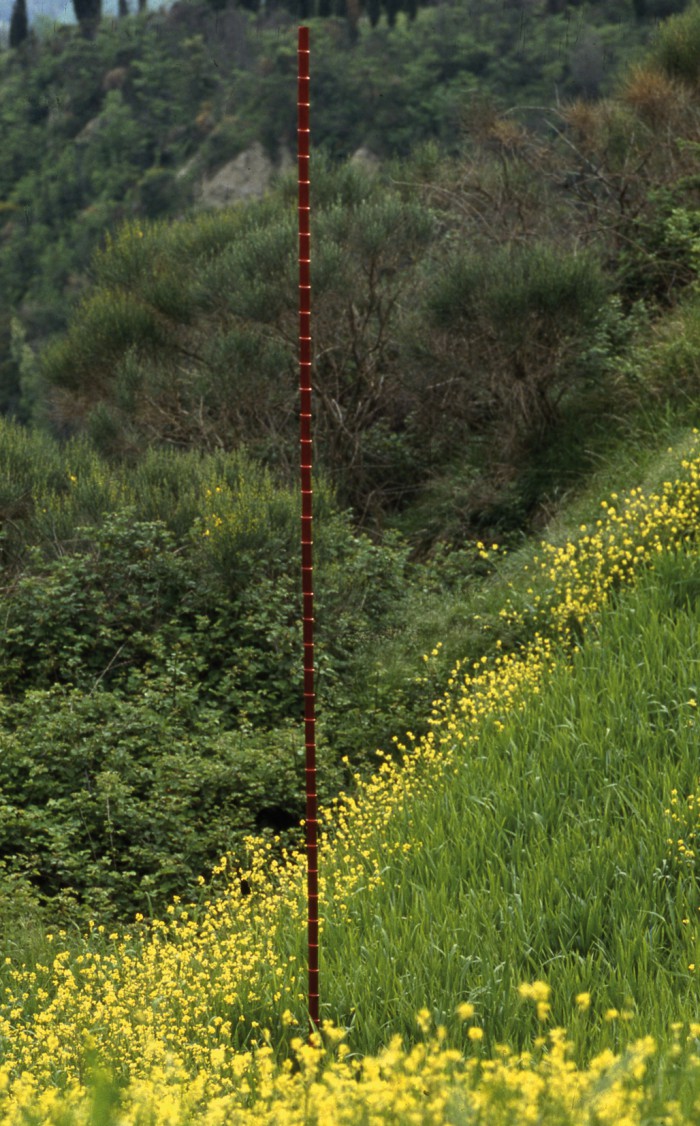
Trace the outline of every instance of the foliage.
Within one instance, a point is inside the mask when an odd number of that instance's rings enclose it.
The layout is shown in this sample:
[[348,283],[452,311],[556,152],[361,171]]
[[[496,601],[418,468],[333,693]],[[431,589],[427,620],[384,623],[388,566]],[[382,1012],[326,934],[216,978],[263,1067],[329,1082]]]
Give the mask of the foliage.
[[[241,859],[245,832],[263,827],[291,835],[300,817],[297,561],[298,505],[290,471],[297,446],[294,182],[282,179],[265,201],[162,222],[192,199],[188,180],[176,170],[192,157],[215,168],[261,128],[271,151],[288,125],[293,47],[284,23],[253,36],[245,16],[227,9],[217,22],[197,4],[177,12],[100,31],[92,41],[67,34],[34,51],[28,100],[0,106],[9,134],[0,162],[6,188],[5,281],[24,308],[5,325],[12,367],[0,372],[6,404],[39,420],[52,387],[53,427],[81,434],[61,448],[48,437],[0,426],[0,548],[2,563],[0,662],[4,876],[0,883],[35,922],[40,908],[80,919],[98,908],[103,919],[160,908],[173,891],[193,895],[198,876],[228,847]],[[343,785],[345,755],[356,769],[407,729],[422,737],[452,657],[471,660],[525,643],[555,611],[544,596],[535,615],[497,618],[483,634],[465,607],[466,590],[499,560],[477,537],[518,536],[595,456],[599,437],[673,392],[692,411],[697,373],[692,286],[697,270],[696,108],[687,84],[651,63],[628,73],[614,99],[579,102],[552,115],[547,137],[527,117],[472,103],[465,142],[448,157],[433,144],[373,175],[317,156],[314,172],[315,436],[324,471],[317,486],[318,689],[325,797]],[[461,66],[461,50],[487,79],[491,65],[456,7],[418,13],[429,61],[415,52],[415,31],[401,19],[392,32],[362,24],[353,54],[332,20],[318,27],[319,135],[346,153],[361,139],[358,121],[372,110],[378,151],[407,152],[410,140],[455,132],[473,70]],[[683,289],[691,295],[644,351],[645,302],[675,303]],[[438,602],[449,606],[451,638],[443,651],[430,634]],[[235,99],[209,64],[235,54]],[[68,261],[84,262],[100,237],[91,284],[72,276]],[[51,118],[51,172],[31,162]],[[592,83],[589,40],[575,65],[584,94]],[[59,82],[66,86],[55,106],[31,82]],[[402,526],[427,559],[417,564],[391,524]],[[66,314],[61,289],[74,307],[68,331],[44,349]],[[9,92],[21,89],[15,62],[3,60]],[[426,638],[429,657],[417,676],[414,648]],[[393,59],[398,79],[387,93],[383,75]],[[268,101],[259,96],[262,72],[270,79]],[[564,74],[560,58],[542,81]],[[419,93],[407,110],[406,83]],[[499,15],[481,12],[482,31]],[[522,43],[528,60],[542,46]]]
[[700,385],[700,307],[697,290],[691,290],[668,318],[658,325],[653,333],[639,340],[632,362],[638,370],[644,369],[646,382],[657,405],[661,402],[667,404],[666,409],[693,411]]
[[186,887],[194,891],[197,875],[209,871],[215,859],[226,851],[240,852],[244,835],[266,824],[266,817],[283,818],[276,830],[296,825],[303,813],[303,777],[298,734],[293,728],[265,734],[219,730],[215,714],[192,716],[196,696],[175,653],[171,656],[169,676],[163,675],[130,700],[97,686],[91,693],[70,687],[27,691],[20,704],[4,704],[2,712],[0,787],[0,853],[7,872],[26,881],[53,910],[85,926],[89,918],[128,918],[137,910],[149,915]]
[[652,59],[669,78],[678,79],[696,89],[700,74],[700,6],[694,1],[686,10],[660,26],[655,36],[650,54]]
[[[466,141],[451,160],[429,145],[378,175],[317,160],[314,172],[314,244],[316,439],[319,456],[341,501],[363,526],[378,529],[416,505],[425,513],[440,482],[459,476],[459,534],[524,527],[555,483],[541,468],[540,450],[560,451],[546,462],[554,468],[572,432],[566,418],[621,417],[640,387],[623,386],[627,348],[647,309],[672,304],[696,276],[692,223],[697,209],[696,152],[697,107],[684,85],[661,70],[653,52],[623,76],[615,96],[594,103],[583,98],[550,114],[546,134],[519,115],[476,102],[465,119]],[[23,373],[24,403],[51,404],[52,425],[58,432],[86,431],[110,458],[135,460],[154,442],[182,448],[235,449],[244,443],[266,464],[289,476],[296,435],[295,231],[291,216],[294,183],[283,179],[264,201],[220,213],[149,224],[140,217],[121,226],[93,260],[94,282],[72,313],[69,329],[33,365],[31,344],[13,348]],[[449,324],[440,311],[460,271],[468,273],[478,309]],[[269,63],[272,100],[285,84],[294,58],[288,42],[280,41]],[[128,84],[106,96],[104,130],[112,113],[127,134]],[[141,183],[155,206],[174,174],[166,168]],[[194,64],[208,42],[205,25],[187,42]],[[549,299],[561,290],[570,296],[566,319]],[[446,534],[450,522],[431,521],[435,530],[422,546]],[[391,42],[413,33],[401,24]],[[324,48],[316,81],[323,87]],[[100,176],[108,175],[109,162],[99,159]]]
[[[32,401],[21,399],[17,368],[6,344],[11,317],[19,315],[33,350],[61,329],[89,279],[90,258],[106,234],[125,220],[141,222],[158,216],[179,217],[193,206],[200,182],[258,140],[276,162],[295,142],[294,38],[297,18],[280,6],[256,13],[234,4],[212,6],[204,0],[186,0],[165,10],[93,23],[100,4],[87,3],[81,28],[62,26],[24,43],[21,51],[6,52],[0,65],[0,125],[4,139],[0,162],[0,292],[5,312],[0,320],[0,407],[26,420],[34,416]],[[375,4],[358,22],[359,8],[351,3],[328,18],[314,18],[314,143],[338,160],[364,147],[381,156],[409,155],[416,145],[434,138],[451,153],[459,149],[463,125],[477,94],[500,105],[545,105],[581,91],[608,90],[616,66],[648,37],[652,20],[633,23],[623,0],[608,0],[589,9],[565,6],[556,11],[543,1],[517,9],[479,0],[465,22],[461,1],[416,9],[409,3],[390,29]],[[400,5],[392,2],[387,10],[395,17]]]
[[[87,428],[107,452],[121,456],[138,452],[154,441],[208,449],[246,444],[269,463],[290,470],[290,452],[296,448],[296,310],[290,296],[295,292],[295,233],[287,204],[291,184],[274,199],[219,217],[206,216],[177,226],[125,226],[95,262],[97,285],[78,310],[69,333],[44,356],[44,377],[57,391],[54,401],[58,425]],[[315,434],[321,457],[345,503],[381,508],[383,494],[400,493],[411,459],[398,434],[408,410],[396,360],[396,320],[409,283],[401,263],[418,254],[431,236],[431,214],[416,201],[403,199],[349,166],[334,172],[320,164],[316,172],[319,248],[314,264],[316,349],[319,353]],[[186,257],[192,267],[184,279],[181,265]]]
[[[208,457],[153,452],[133,471],[111,472],[86,445],[75,443],[63,450],[49,440],[4,423],[0,437],[0,452],[6,484],[2,499],[4,576],[0,599],[5,626],[0,643],[3,757],[8,770],[0,784],[8,818],[0,848],[9,872],[70,909],[117,914],[164,904],[175,889],[185,889],[228,848],[239,848],[244,834],[262,826],[296,832],[300,814],[301,628],[298,583],[298,498],[242,453]],[[369,702],[366,683],[378,665],[377,638],[396,629],[405,597],[408,549],[395,538],[380,546],[357,534],[318,480],[316,514],[319,702],[324,716],[321,735],[322,793],[332,795],[340,784],[344,754],[360,766],[378,741],[387,741],[395,725],[396,693],[387,690]],[[104,771],[121,790],[123,821],[117,848],[95,788]],[[180,768],[191,789],[167,801],[160,821],[149,802],[162,802],[166,784]],[[409,692],[411,705],[426,708],[428,688]],[[143,827],[159,823],[152,840]],[[40,748],[53,747],[48,765]],[[199,791],[195,778],[212,780]],[[211,828],[202,830],[198,810]]]
[[430,361],[439,363],[443,385],[452,385],[431,408],[449,416],[451,428],[466,420],[457,431],[489,432],[502,457],[511,458],[519,442],[540,439],[553,428],[559,402],[567,392],[577,391],[587,378],[604,375],[604,368],[586,372],[581,362],[585,343],[595,331],[606,302],[606,282],[596,260],[581,254],[565,254],[554,246],[533,244],[478,252],[454,251],[431,285],[427,300],[431,329]]
[[[609,297],[610,286],[593,251],[567,250],[543,238],[522,241],[504,227],[501,247],[494,252],[488,241],[488,217],[477,214],[467,223],[460,199],[438,203],[433,185],[405,183],[397,187],[348,165],[333,169],[320,159],[315,167],[314,338],[315,439],[321,465],[329,474],[342,503],[351,505],[360,524],[380,527],[388,514],[400,512],[466,451],[477,477],[524,470],[531,452],[555,431],[566,396],[581,403],[604,384],[637,322]],[[132,459],[154,442],[209,449],[247,447],[275,469],[292,474],[291,451],[296,448],[296,311],[289,296],[294,292],[295,236],[289,206],[293,184],[284,180],[276,194],[247,208],[172,225],[126,225],[95,260],[96,285],[75,313],[69,332],[43,354],[42,375],[52,392],[56,425],[87,430],[108,456]],[[464,238],[474,247],[468,255],[454,250]]]

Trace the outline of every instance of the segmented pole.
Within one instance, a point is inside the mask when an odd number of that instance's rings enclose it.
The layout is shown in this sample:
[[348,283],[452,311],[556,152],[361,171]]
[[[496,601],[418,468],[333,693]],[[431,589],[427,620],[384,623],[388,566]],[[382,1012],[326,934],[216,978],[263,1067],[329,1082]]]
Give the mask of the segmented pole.
[[300,399],[301,553],[302,558],[304,719],[305,741],[307,888],[308,910],[308,1005],[311,1030],[319,1026],[319,957],[318,870],[314,660],[313,529],[312,494],[311,375],[310,194],[309,159],[310,145],[309,108],[310,70],[309,29],[301,26],[298,31],[298,200],[299,236],[299,331]]

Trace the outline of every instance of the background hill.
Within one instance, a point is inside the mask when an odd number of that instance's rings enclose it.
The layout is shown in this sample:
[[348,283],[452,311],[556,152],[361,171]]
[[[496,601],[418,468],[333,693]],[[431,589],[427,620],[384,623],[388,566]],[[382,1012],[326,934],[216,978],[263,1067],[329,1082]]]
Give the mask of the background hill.
[[[221,191],[204,187],[237,157],[273,170],[284,163],[294,142],[293,41],[297,16],[280,6],[256,13],[231,5],[214,9],[204,2],[186,3],[165,11],[103,19],[94,38],[84,38],[77,27],[62,26],[5,54],[0,71],[0,121],[5,142],[0,169],[0,292],[4,312],[0,321],[0,409],[26,421],[34,406],[23,400],[17,356],[23,339],[37,352],[61,329],[88,281],[91,255],[123,220],[180,216],[199,201],[222,201]],[[355,24],[333,15],[314,23],[314,134],[316,147],[342,159],[364,146],[378,157],[407,156],[419,144],[433,140],[452,153],[459,148],[466,123],[493,107],[528,106],[524,119],[541,120],[543,108],[579,95],[592,99],[610,90],[615,69],[645,42],[665,8],[613,0],[585,7],[539,3],[511,7],[482,0],[478,4],[446,3],[418,10],[413,21],[401,13],[392,29],[381,9],[376,28],[365,15]],[[232,188],[240,191],[240,170]]]

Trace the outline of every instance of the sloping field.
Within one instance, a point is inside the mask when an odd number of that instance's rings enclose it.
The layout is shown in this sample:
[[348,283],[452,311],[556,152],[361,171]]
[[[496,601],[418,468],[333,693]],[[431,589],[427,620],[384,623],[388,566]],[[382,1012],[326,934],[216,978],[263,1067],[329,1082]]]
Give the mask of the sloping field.
[[305,1044],[304,858],[274,856],[274,847],[250,842],[250,870],[229,876],[224,861],[197,905],[173,904],[165,920],[110,936],[97,924],[76,955],[55,935],[53,964],[12,968],[0,1018],[0,1121],[8,1123],[517,1123],[690,1122],[700,1117],[698,992],[700,895],[694,850],[700,820],[698,774],[700,452],[694,435],[685,451],[667,458],[667,479],[656,489],[609,496],[570,542],[542,547],[512,569],[513,590],[499,614],[505,641],[494,640],[492,619],[484,625],[484,649],[499,654],[454,670],[433,710],[429,735],[384,757],[375,776],[324,812],[321,984],[324,1032]]

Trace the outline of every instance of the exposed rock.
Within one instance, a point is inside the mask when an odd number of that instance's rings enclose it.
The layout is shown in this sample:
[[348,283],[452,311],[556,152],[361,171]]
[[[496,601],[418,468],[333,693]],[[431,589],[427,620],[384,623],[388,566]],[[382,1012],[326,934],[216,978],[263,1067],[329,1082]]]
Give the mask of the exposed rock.
[[197,156],[195,155],[178,169],[175,175],[176,179],[183,179],[191,174],[195,168],[197,163]]
[[121,89],[124,85],[127,79],[129,71],[127,67],[123,66],[118,66],[106,72],[102,81],[102,87],[103,91],[108,92],[114,90]]
[[[264,195],[274,174],[291,167],[292,159],[287,149],[281,149],[277,162],[271,160],[260,143],[256,142],[217,171],[213,177],[203,180],[196,191],[197,202],[201,207],[221,208],[243,199],[259,198]],[[184,176],[188,170],[187,164],[177,175]]]
[[380,160],[370,149],[365,146],[361,146],[353,154],[350,159],[350,164],[357,166],[367,172],[376,172],[381,164]]
[[104,124],[103,119],[101,115],[97,115],[87,123],[74,139],[76,144],[84,144],[89,143],[94,136],[100,131]]

